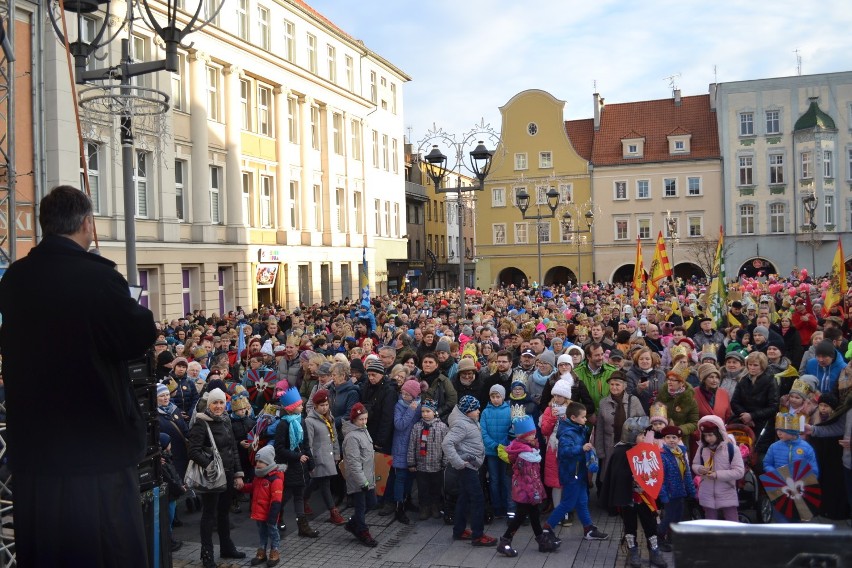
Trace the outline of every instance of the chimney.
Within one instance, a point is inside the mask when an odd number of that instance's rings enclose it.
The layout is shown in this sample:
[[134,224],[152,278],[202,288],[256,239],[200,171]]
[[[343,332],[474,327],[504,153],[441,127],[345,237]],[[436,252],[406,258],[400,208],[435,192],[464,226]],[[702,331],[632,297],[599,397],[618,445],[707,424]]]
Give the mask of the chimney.
[[681,90],[679,89],[674,89],[673,94],[674,92],[674,102],[675,106],[681,106]]
[[717,83],[711,83],[709,86],[709,95],[710,109],[715,112],[716,109],[716,100],[718,87]]
[[597,92],[593,94],[594,120],[594,130],[597,131],[600,129],[600,122],[602,106],[602,99]]

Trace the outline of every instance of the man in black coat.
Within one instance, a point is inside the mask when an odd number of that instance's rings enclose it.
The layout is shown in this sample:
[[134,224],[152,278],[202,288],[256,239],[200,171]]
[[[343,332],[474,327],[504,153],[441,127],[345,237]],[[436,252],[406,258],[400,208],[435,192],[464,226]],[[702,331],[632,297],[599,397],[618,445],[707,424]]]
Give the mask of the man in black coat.
[[[0,282],[0,308],[3,323],[0,334],[8,412],[8,456],[14,478],[15,540],[18,566],[51,566],[58,565],[147,567],[146,543],[139,491],[137,467],[145,452],[145,425],[130,382],[127,361],[142,356],[157,338],[152,313],[130,297],[127,280],[118,273],[114,262],[87,251],[93,240],[94,222],[90,199],[72,186],[58,186],[40,201],[39,220],[45,237],[27,256],[11,264]],[[44,358],[44,346],[25,332],[35,322],[47,322],[69,331],[61,342],[51,347],[51,356],[60,366],[32,364]],[[61,402],[62,415],[52,419],[39,412],[47,392]],[[57,369],[62,372],[62,383],[57,382]]]

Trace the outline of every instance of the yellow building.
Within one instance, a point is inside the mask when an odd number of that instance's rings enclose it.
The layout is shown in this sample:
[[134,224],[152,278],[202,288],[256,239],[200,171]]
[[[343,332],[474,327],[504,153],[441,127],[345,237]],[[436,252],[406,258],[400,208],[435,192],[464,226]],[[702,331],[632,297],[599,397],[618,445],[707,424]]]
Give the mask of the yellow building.
[[[591,207],[589,155],[591,148],[591,122],[577,125],[571,133],[563,119],[565,103],[544,91],[534,89],[518,93],[500,109],[502,117],[501,141],[495,153],[483,196],[479,194],[476,209],[476,286],[484,289],[502,285],[521,285],[541,281],[545,284],[562,284],[592,278],[592,234],[568,232],[563,221],[565,212],[572,214],[573,230],[588,230],[582,215]],[[517,205],[517,195],[524,189],[531,197],[526,221]],[[560,193],[555,212],[551,212],[546,195],[551,187]],[[536,216],[551,216],[555,218],[542,219],[536,236]]]

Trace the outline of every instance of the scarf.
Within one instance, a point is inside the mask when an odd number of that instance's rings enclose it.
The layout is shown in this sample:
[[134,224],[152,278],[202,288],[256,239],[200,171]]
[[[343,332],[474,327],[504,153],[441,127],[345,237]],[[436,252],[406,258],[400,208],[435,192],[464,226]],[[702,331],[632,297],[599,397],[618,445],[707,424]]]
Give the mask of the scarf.
[[254,471],[257,478],[261,478],[266,476],[279,468],[278,464],[271,464],[264,468],[255,467]]
[[711,409],[715,407],[715,402],[716,390],[711,390],[707,388],[703,383],[699,388],[702,394],[707,401]]
[[177,407],[174,403],[170,401],[168,405],[164,406],[158,405],[157,409],[159,413],[164,415],[171,416],[177,411]]
[[301,415],[297,414],[286,414],[281,417],[281,420],[286,421],[289,426],[289,430],[290,450],[296,450],[302,442],[304,437],[304,433],[301,424]]
[[419,444],[419,455],[424,458],[427,456],[428,446],[428,440],[434,419],[432,422],[422,421],[423,426],[420,437]]
[[531,378],[536,385],[543,387],[552,374],[544,375],[541,374],[537,368],[532,374]]
[[332,423],[329,419],[330,413],[327,415],[322,415],[317,413],[323,421],[329,432],[330,440],[333,445],[336,439],[335,430]]
[[611,393],[609,394],[615,403],[615,410],[613,422],[613,432],[621,432],[624,424],[627,418],[624,406],[624,397],[625,393],[623,390],[622,393],[617,396]]
[[676,458],[677,463],[679,471],[680,471],[681,479],[683,479],[686,469],[686,463],[684,454],[680,446],[677,446],[675,449],[669,448],[671,452]]
[[686,384],[684,382],[680,382],[678,387],[674,387],[674,391],[671,386],[667,386],[668,394],[673,397],[675,397],[685,392],[686,388]]

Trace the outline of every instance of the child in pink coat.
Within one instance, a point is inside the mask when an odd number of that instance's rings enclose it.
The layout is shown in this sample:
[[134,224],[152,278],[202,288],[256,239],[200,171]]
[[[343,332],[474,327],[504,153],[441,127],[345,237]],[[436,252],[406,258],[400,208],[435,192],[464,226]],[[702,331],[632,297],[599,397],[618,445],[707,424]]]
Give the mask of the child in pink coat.
[[725,520],[737,522],[739,500],[737,490],[737,481],[743,477],[745,472],[742,455],[735,443],[729,439],[723,421],[715,415],[709,415],[699,419],[698,428],[701,435],[696,453],[692,461],[692,471],[701,478],[698,487],[698,501],[704,510],[706,519],[716,520],[720,512]]

